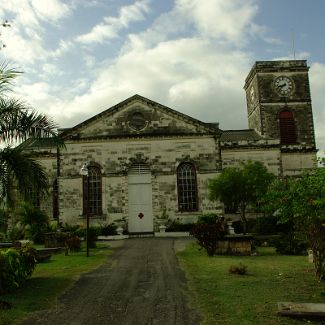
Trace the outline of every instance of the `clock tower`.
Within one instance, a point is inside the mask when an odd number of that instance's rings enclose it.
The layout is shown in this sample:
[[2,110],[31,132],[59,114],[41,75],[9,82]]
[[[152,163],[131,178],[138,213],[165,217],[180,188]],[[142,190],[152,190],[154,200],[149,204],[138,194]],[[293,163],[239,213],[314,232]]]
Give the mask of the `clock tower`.
[[[282,61],[257,61],[252,68],[246,79],[244,88],[246,92],[249,128],[253,129],[265,138],[279,139],[279,146],[284,160],[294,158],[299,160],[307,158],[300,155],[298,159],[298,154],[309,154],[309,159],[316,157],[316,151],[313,120],[310,90],[308,72],[309,68],[305,60],[284,60]],[[285,153],[297,154],[295,156],[285,157]]]

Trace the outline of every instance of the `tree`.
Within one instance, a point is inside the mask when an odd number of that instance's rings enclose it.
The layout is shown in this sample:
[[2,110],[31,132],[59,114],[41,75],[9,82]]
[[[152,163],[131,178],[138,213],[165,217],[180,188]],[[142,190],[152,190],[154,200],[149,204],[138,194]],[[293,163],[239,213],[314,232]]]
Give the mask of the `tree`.
[[4,205],[10,205],[13,201],[13,184],[17,185],[18,189],[21,193],[27,193],[31,188],[40,193],[46,193],[48,189],[48,181],[45,173],[40,164],[36,161],[24,150],[29,143],[45,138],[49,138],[54,143],[61,144],[56,132],[56,126],[52,120],[45,115],[37,112],[31,107],[19,99],[7,95],[12,91],[11,87],[13,81],[21,72],[13,68],[9,68],[7,64],[2,64],[0,67],[0,166],[0,202]]
[[296,179],[284,179],[275,181],[270,187],[265,197],[265,209],[270,212],[276,212],[279,216],[281,222],[293,222],[296,229],[305,235],[313,252],[315,268],[315,275],[320,281],[325,279],[325,188],[325,167],[319,167],[301,176],[303,177]]
[[259,209],[260,201],[274,177],[274,175],[268,171],[262,163],[257,161],[249,161],[246,163],[241,163],[240,167],[233,167],[225,168],[220,175],[210,181],[208,186],[209,192],[209,198],[212,200],[219,200],[224,204],[226,213],[234,213],[239,212],[243,225],[243,230],[246,234],[246,222],[247,224],[246,213],[247,207],[250,206],[254,209]]

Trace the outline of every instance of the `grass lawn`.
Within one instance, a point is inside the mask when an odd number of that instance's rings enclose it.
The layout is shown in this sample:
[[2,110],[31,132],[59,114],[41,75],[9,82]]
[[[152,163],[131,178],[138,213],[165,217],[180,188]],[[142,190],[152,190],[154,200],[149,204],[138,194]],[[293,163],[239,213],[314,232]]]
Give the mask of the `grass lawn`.
[[[306,322],[277,316],[277,302],[291,301],[296,302],[318,302],[325,303],[325,283],[320,283],[315,280],[313,272],[313,264],[308,263],[307,256],[278,256],[273,248],[259,248],[260,256],[222,256],[208,257],[203,250],[199,252],[197,244],[193,244],[184,251],[177,254],[188,279],[191,293],[190,302],[199,309],[205,318],[202,324],[247,325],[302,324]],[[239,265],[240,262],[247,266],[248,275],[238,275],[229,273],[228,270],[231,265]],[[325,324],[324,320],[322,323],[314,321],[315,324]]]
[[38,264],[31,278],[27,281],[23,287],[12,293],[0,297],[3,300],[13,303],[13,308],[9,310],[0,310],[0,325],[13,324],[25,318],[31,313],[40,310],[50,308],[56,304],[57,298],[75,282],[81,274],[92,270],[101,265],[105,260],[111,251],[107,244],[99,243],[97,249],[90,249],[90,257],[86,258],[85,249],[76,253],[71,253],[67,256],[62,253],[53,255],[49,261]]

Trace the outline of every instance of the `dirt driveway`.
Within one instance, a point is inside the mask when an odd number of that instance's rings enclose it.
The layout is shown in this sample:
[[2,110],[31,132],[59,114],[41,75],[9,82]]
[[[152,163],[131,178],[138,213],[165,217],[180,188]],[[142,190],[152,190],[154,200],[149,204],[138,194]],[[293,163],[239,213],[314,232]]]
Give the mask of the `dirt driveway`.
[[133,324],[137,325],[154,324],[181,324],[188,325],[201,323],[196,311],[188,307],[186,280],[182,271],[179,267],[174,251],[184,248],[188,240],[184,239],[158,238],[141,238],[115,242],[111,242],[114,247],[114,253],[103,266],[92,272],[85,275],[76,283],[74,287],[60,298],[56,310],[43,312],[21,324],[27,325],[36,324],[56,324],[60,325],[67,324],[103,324],[120,325]]

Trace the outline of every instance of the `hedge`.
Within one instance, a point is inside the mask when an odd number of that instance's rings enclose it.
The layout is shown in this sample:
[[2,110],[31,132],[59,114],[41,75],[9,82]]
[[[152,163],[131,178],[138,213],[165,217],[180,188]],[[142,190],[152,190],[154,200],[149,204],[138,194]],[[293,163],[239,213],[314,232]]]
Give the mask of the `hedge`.
[[22,246],[24,247],[11,248],[4,250],[0,250],[0,295],[11,291],[21,286],[32,273],[36,265],[36,255],[37,253],[35,249],[29,246]]

